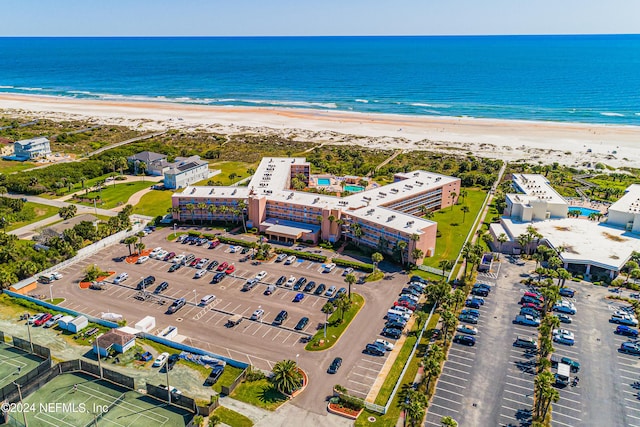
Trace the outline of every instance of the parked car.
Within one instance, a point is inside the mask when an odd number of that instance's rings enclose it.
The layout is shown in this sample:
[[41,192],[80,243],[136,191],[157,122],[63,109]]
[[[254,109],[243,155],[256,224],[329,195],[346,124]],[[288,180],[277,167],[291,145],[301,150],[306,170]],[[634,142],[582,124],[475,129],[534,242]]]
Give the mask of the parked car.
[[218,261],[214,260],[212,260],[207,267],[207,270],[211,271],[212,270],[216,268],[219,264]]
[[44,328],[50,328],[56,325],[59,320],[65,315],[62,314],[57,314],[51,318],[44,324]]
[[376,339],[375,343],[376,343],[383,346],[384,347],[386,351],[392,351],[394,348],[394,344],[390,343],[390,342],[383,339]]
[[147,256],[143,256],[139,257],[136,263],[138,264],[142,264],[149,260],[149,257]]
[[135,290],[142,290],[156,282],[155,281],[155,277],[153,276],[147,276],[147,277],[140,281],[137,286]]
[[536,310],[530,307],[522,307],[520,311],[520,315],[530,315],[530,316],[539,318],[540,317],[540,313]]
[[382,330],[381,335],[391,338],[395,339],[399,339],[401,337],[402,333],[402,329],[398,328],[388,327],[386,327]]
[[169,288],[169,283],[165,281],[164,281],[157,286],[153,293],[155,294],[159,294]]
[[53,315],[49,313],[45,313],[45,314],[41,316],[36,320],[32,323],[36,326],[41,326],[51,319],[53,316]]
[[307,283],[305,287],[304,288],[304,292],[312,292],[316,285],[316,282],[314,281],[310,281],[312,282]]
[[471,291],[471,293],[472,295],[485,297],[489,295],[489,291],[487,289],[480,287],[474,287]]
[[216,298],[216,296],[212,294],[208,294],[201,298],[200,305],[202,306],[206,306],[212,303]]
[[294,298],[293,301],[295,303],[302,301],[304,298],[304,294],[302,293],[297,293]]
[[574,305],[565,301],[561,301],[553,306],[553,311],[563,313],[574,315],[576,314],[576,310]]
[[230,265],[226,262],[222,262],[217,268],[216,271],[220,271],[221,272],[225,270]]
[[333,296],[336,291],[336,287],[334,286],[330,286],[324,295],[329,297]]
[[213,277],[211,281],[211,283],[215,283],[214,284],[218,283],[227,276],[226,275],[224,272],[217,272]]
[[114,279],[114,283],[117,284],[124,282],[129,277],[127,273],[126,272],[122,272]]
[[54,280],[59,280],[63,278],[63,275],[60,273],[56,271],[50,273]]
[[416,306],[416,305],[411,302],[407,301],[395,301],[394,303],[394,307],[403,307],[407,308],[412,311],[415,311],[417,307]]
[[279,277],[275,284],[278,286],[282,286],[287,280],[286,275],[285,277],[284,275]]
[[336,296],[338,298],[343,295],[347,294],[347,289],[344,287],[342,287],[337,291]]
[[314,293],[314,295],[322,295],[324,292],[326,288],[326,285],[324,284],[319,284]]
[[477,328],[470,325],[464,324],[459,324],[456,329],[459,332],[472,335],[477,335],[478,331],[478,329]]
[[492,289],[490,285],[483,283],[475,283],[473,287],[474,288],[481,288],[485,289],[489,292],[491,292]]
[[396,321],[387,321],[384,326],[385,329],[395,329],[401,332],[407,324],[402,322]]
[[260,320],[264,314],[264,310],[262,309],[256,309],[252,314],[250,318],[250,320]]
[[255,278],[260,281],[261,281],[267,276],[267,272],[265,271],[260,271],[260,272],[256,274]]
[[195,272],[194,277],[196,279],[198,279],[202,277],[206,274],[207,270],[206,269],[202,269]]
[[340,367],[342,363],[342,358],[338,357],[335,357],[327,371],[327,373],[331,374],[335,374],[338,370]]
[[207,258],[202,258],[195,266],[196,269],[201,269],[205,267],[209,261],[209,259]]
[[473,346],[475,345],[476,341],[475,337],[467,335],[455,335],[453,342],[469,346]]
[[274,320],[273,324],[274,323],[276,325],[280,325],[288,318],[288,314],[286,310],[281,310]]
[[39,319],[46,314],[44,313],[38,313],[33,315],[28,318],[27,323],[32,325]]
[[325,273],[329,273],[335,269],[336,265],[335,263],[331,263],[324,265],[323,272]]
[[634,316],[627,314],[614,313],[610,318],[610,322],[619,324],[623,325],[634,326],[638,326],[638,321]]
[[635,355],[640,355],[640,344],[635,342],[630,341],[622,343],[619,349],[620,352]]
[[287,287],[292,287],[296,281],[296,277],[294,276],[290,276],[288,280],[285,282],[284,286]]
[[561,296],[566,297],[570,297],[570,298],[574,297],[575,293],[575,290],[568,288],[562,287],[564,288],[560,288],[559,293]]
[[307,282],[307,279],[304,277],[300,277],[293,286],[293,290],[297,291],[298,290]]
[[179,359],[179,354],[173,353],[175,354],[172,354],[168,357],[167,362],[166,368],[170,371],[171,371]]
[[164,352],[157,357],[153,363],[152,367],[159,367],[163,365],[168,358],[170,353]]
[[619,325],[614,332],[615,334],[632,337],[638,337],[638,330],[625,325]]
[[345,276],[354,272],[354,269],[352,267],[349,267],[345,268],[342,274],[344,276]]
[[235,266],[236,265],[232,264],[228,266],[225,271],[225,274],[229,275],[233,273],[235,270]]
[[561,323],[565,323],[569,324],[572,323],[572,318],[569,316],[565,314],[555,314],[554,316],[558,318],[559,319]]
[[478,322],[478,317],[466,314],[461,314],[458,316],[458,320],[462,322],[473,324],[477,324]]
[[302,317],[299,321],[294,328],[296,330],[302,330],[305,328],[309,321],[309,318],[307,317]]
[[474,299],[467,299],[465,302],[465,306],[471,308],[477,309],[480,308],[481,304],[478,300]]
[[385,350],[374,344],[367,344],[364,351],[366,353],[377,356],[384,356],[385,352]]
[[276,257],[275,262],[280,262],[284,261],[287,257],[287,255],[285,254],[280,254]]
[[258,283],[258,280],[255,278],[251,278],[246,281],[241,290],[245,292],[249,291],[255,287]]
[[213,249],[220,245],[220,241],[219,240],[215,240],[210,243],[208,248],[211,249]]
[[196,267],[201,260],[201,258],[194,258],[189,264],[190,267]]
[[212,369],[210,373],[205,381],[205,385],[207,386],[211,386],[215,384],[219,379],[223,372],[224,372],[225,366],[220,364],[216,364]]
[[569,345],[574,345],[575,341],[574,340],[574,336],[573,334],[569,332],[570,333],[560,333],[553,336],[553,341],[559,343]]
[[522,325],[527,326],[531,326],[538,327],[540,324],[540,318],[529,315],[517,315],[514,320],[513,323]]
[[537,311],[538,312],[542,312],[544,308],[539,305],[534,303],[524,303],[523,302],[522,307],[529,308],[531,308]]
[[285,260],[285,265],[289,265],[296,261],[297,257],[294,255],[289,255]]
[[559,363],[563,363],[569,365],[570,367],[571,372],[575,372],[573,373],[579,372],[580,368],[580,363],[571,359],[568,357],[561,357],[554,354],[552,354],[551,357],[551,367],[556,368]]
[[168,311],[169,314],[173,314],[186,305],[186,300],[185,298],[181,298],[177,300],[176,300],[169,306]]

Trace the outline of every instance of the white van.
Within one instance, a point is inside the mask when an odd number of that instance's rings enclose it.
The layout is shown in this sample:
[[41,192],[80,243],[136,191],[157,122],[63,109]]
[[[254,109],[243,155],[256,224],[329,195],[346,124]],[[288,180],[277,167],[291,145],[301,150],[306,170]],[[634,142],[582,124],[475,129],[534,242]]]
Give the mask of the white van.
[[294,255],[290,255],[292,256],[288,256],[285,261],[285,265],[287,265],[291,264],[296,261],[297,257]]
[[324,266],[324,272],[327,273],[328,273],[334,270],[336,266],[336,264],[334,263],[330,263],[325,265]]
[[205,296],[201,298],[200,305],[205,306],[206,306],[211,303],[216,299],[216,296],[211,294],[207,295],[205,295]]
[[127,272],[122,272],[114,279],[114,283],[117,284],[118,284],[124,281],[129,277]]
[[411,315],[408,313],[403,312],[398,310],[392,309],[391,309],[387,311],[387,316],[390,315],[395,315],[400,317],[403,318],[408,321]]

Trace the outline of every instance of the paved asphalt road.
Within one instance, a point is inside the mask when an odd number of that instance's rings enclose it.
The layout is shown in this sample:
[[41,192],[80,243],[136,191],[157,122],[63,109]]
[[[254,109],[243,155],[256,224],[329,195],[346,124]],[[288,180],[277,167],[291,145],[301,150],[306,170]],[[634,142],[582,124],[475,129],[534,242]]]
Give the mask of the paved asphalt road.
[[[167,273],[169,263],[153,260],[141,265],[132,265],[114,260],[129,253],[125,245],[115,245],[62,271],[65,277],[54,284],[54,297],[65,297],[66,301],[61,305],[98,316],[103,312],[121,313],[132,325],[146,315],[154,315],[159,330],[169,325],[177,326],[180,334],[189,337],[186,341],[211,351],[267,369],[274,363],[285,358],[295,360],[298,354],[299,365],[309,374],[310,383],[305,392],[291,403],[318,414],[326,414],[326,397],[330,395],[335,384],[346,385],[348,373],[363,359],[362,351],[367,343],[377,339],[383,316],[407,280],[407,276],[396,272],[393,279],[365,285],[354,285],[353,290],[363,295],[366,304],[338,343],[329,350],[321,352],[307,352],[299,339],[301,335],[291,329],[303,314],[313,319],[306,331],[313,332],[313,326],[325,318],[320,309],[325,299],[307,295],[301,304],[293,304],[290,299],[296,292],[279,288],[272,296],[263,296],[264,284],[248,292],[241,292],[240,287],[244,280],[227,278],[217,285],[209,284],[211,273],[201,279],[192,279],[193,269],[185,267],[173,273]],[[262,269],[268,272],[266,282],[273,282],[282,274],[304,276],[317,282],[338,287],[345,286],[340,268],[329,274],[321,273],[320,264],[307,261],[294,267],[272,262],[258,266],[237,262],[241,255],[225,252],[228,246],[224,245],[212,250],[197,246],[183,245],[165,240],[171,230],[160,230],[144,238],[147,249],[159,246],[177,253],[186,252],[200,253],[218,261],[234,261],[240,275],[250,277]],[[166,307],[149,301],[143,302],[134,299],[135,291],[129,287],[135,287],[141,276],[150,274],[157,278],[156,285],[165,279],[171,284],[166,298],[185,296],[191,303],[174,315],[165,315]],[[131,276],[124,287],[113,285],[102,291],[80,289],[77,284],[82,274],[83,268],[92,263],[109,270],[128,272]],[[285,329],[246,320],[232,329],[223,326],[229,316],[214,312],[216,307],[225,307],[224,311],[238,313],[248,316],[261,304],[266,311],[265,322],[270,322],[280,309],[287,309],[291,316],[285,323]],[[198,300],[207,293],[217,294],[219,300],[213,311],[195,307],[193,303],[195,296]],[[325,371],[335,356],[343,357],[343,365],[336,375],[328,375]],[[49,294],[49,285],[35,292]]]

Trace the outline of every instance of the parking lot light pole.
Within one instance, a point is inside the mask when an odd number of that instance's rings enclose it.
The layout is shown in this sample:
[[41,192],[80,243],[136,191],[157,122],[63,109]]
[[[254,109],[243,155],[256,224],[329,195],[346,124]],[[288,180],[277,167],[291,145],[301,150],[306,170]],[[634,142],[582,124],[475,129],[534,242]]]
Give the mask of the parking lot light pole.
[[28,334],[30,346],[31,353],[34,353],[33,344],[31,333],[31,326],[29,322],[29,318],[27,318],[27,324]]
[[53,303],[52,288],[53,284],[50,284],[50,299],[51,303]]
[[171,390],[169,380],[169,376],[168,357],[165,361],[166,380],[167,384],[168,402],[170,405],[171,403]]
[[296,366],[298,366],[298,362],[299,354],[296,354]]
[[173,226],[174,238],[176,237],[176,223],[174,222]]
[[98,335],[100,336],[97,336],[95,341],[97,353],[98,362],[100,377],[102,380],[103,376],[103,372],[101,362],[101,356],[100,352],[99,339],[102,334]]
[[14,381],[13,384],[17,386],[18,392],[19,394],[20,404],[22,408],[22,411],[23,419],[25,427],[28,427],[28,424],[25,411],[25,407],[23,403],[23,399],[21,391],[21,385]]

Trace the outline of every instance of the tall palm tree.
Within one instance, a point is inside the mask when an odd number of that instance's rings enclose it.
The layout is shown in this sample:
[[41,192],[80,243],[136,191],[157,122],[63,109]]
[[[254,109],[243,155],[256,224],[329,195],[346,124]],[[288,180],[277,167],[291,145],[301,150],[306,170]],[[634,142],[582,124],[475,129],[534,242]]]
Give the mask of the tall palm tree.
[[374,252],[371,257],[373,264],[374,270],[373,268],[373,273],[375,273],[377,269],[379,262],[380,262],[384,259],[383,255],[378,252]]
[[499,244],[498,250],[499,254],[498,253],[498,257],[502,249],[502,245],[508,241],[509,240],[507,235],[505,233],[501,233],[497,238],[497,240]]
[[441,318],[443,326],[443,335],[445,346],[448,340],[448,335],[449,331],[453,331],[456,323],[456,317],[451,311],[447,310],[441,313]]
[[136,243],[137,239],[137,237],[135,236],[129,236],[123,240],[123,244],[126,244],[128,247],[129,253],[131,257],[132,254],[131,245]]
[[404,260],[405,256],[405,252],[408,245],[407,241],[401,240],[397,242],[397,247],[399,251],[401,259],[401,263],[404,267],[405,262]]
[[214,215],[217,211],[217,206],[214,204],[210,204],[207,206],[207,210],[209,214],[210,219],[210,223],[213,223],[213,219]]
[[455,305],[454,308],[454,312],[457,312],[458,306],[464,302],[462,301],[465,301],[466,296],[463,290],[458,288],[453,293],[453,301]]
[[421,249],[415,248],[414,248],[411,253],[412,258],[416,261],[416,265],[418,260],[423,258],[424,257],[424,253]]
[[347,311],[348,311],[352,304],[351,300],[347,298],[347,296],[343,294],[335,301],[335,305],[336,307],[340,312],[341,317],[341,321],[344,321],[344,316],[346,312]]
[[429,354],[423,359],[422,364],[424,372],[423,378],[425,389],[428,390],[432,379],[436,378],[440,375],[441,371],[441,359],[436,358]]
[[360,246],[360,240],[363,234],[362,226],[359,223],[355,222],[351,224],[350,229],[353,236],[356,240],[356,246]]
[[247,206],[246,202],[244,200],[240,200],[237,205],[238,209],[240,212],[240,216],[242,220],[242,222],[244,233],[247,233],[245,213]]
[[302,375],[299,371],[295,361],[291,360],[283,360],[275,364],[272,370],[273,376],[271,377],[271,381],[278,390],[287,394],[290,394],[302,385]]
[[442,276],[445,277],[446,270],[451,269],[451,268],[453,265],[453,261],[445,259],[441,260],[440,260],[438,264],[439,266],[442,270]]
[[357,279],[355,275],[351,273],[345,276],[344,280],[348,285],[348,297],[350,301],[351,299],[351,286],[357,282]]
[[194,218],[194,212],[196,208],[194,204],[192,203],[188,203],[185,207],[185,209],[189,212],[192,223],[193,224],[195,223]]
[[199,202],[197,205],[198,210],[199,208],[200,214],[201,225],[203,224],[204,216],[205,216],[205,212],[207,209],[207,204],[203,202]]
[[470,208],[468,206],[464,205],[461,208],[462,213],[463,211],[463,223],[465,222],[466,216],[466,212],[467,214],[470,210]]
[[451,192],[449,195],[450,200],[451,198],[451,210],[452,210],[455,203],[455,200],[457,196],[457,194],[456,192]]

